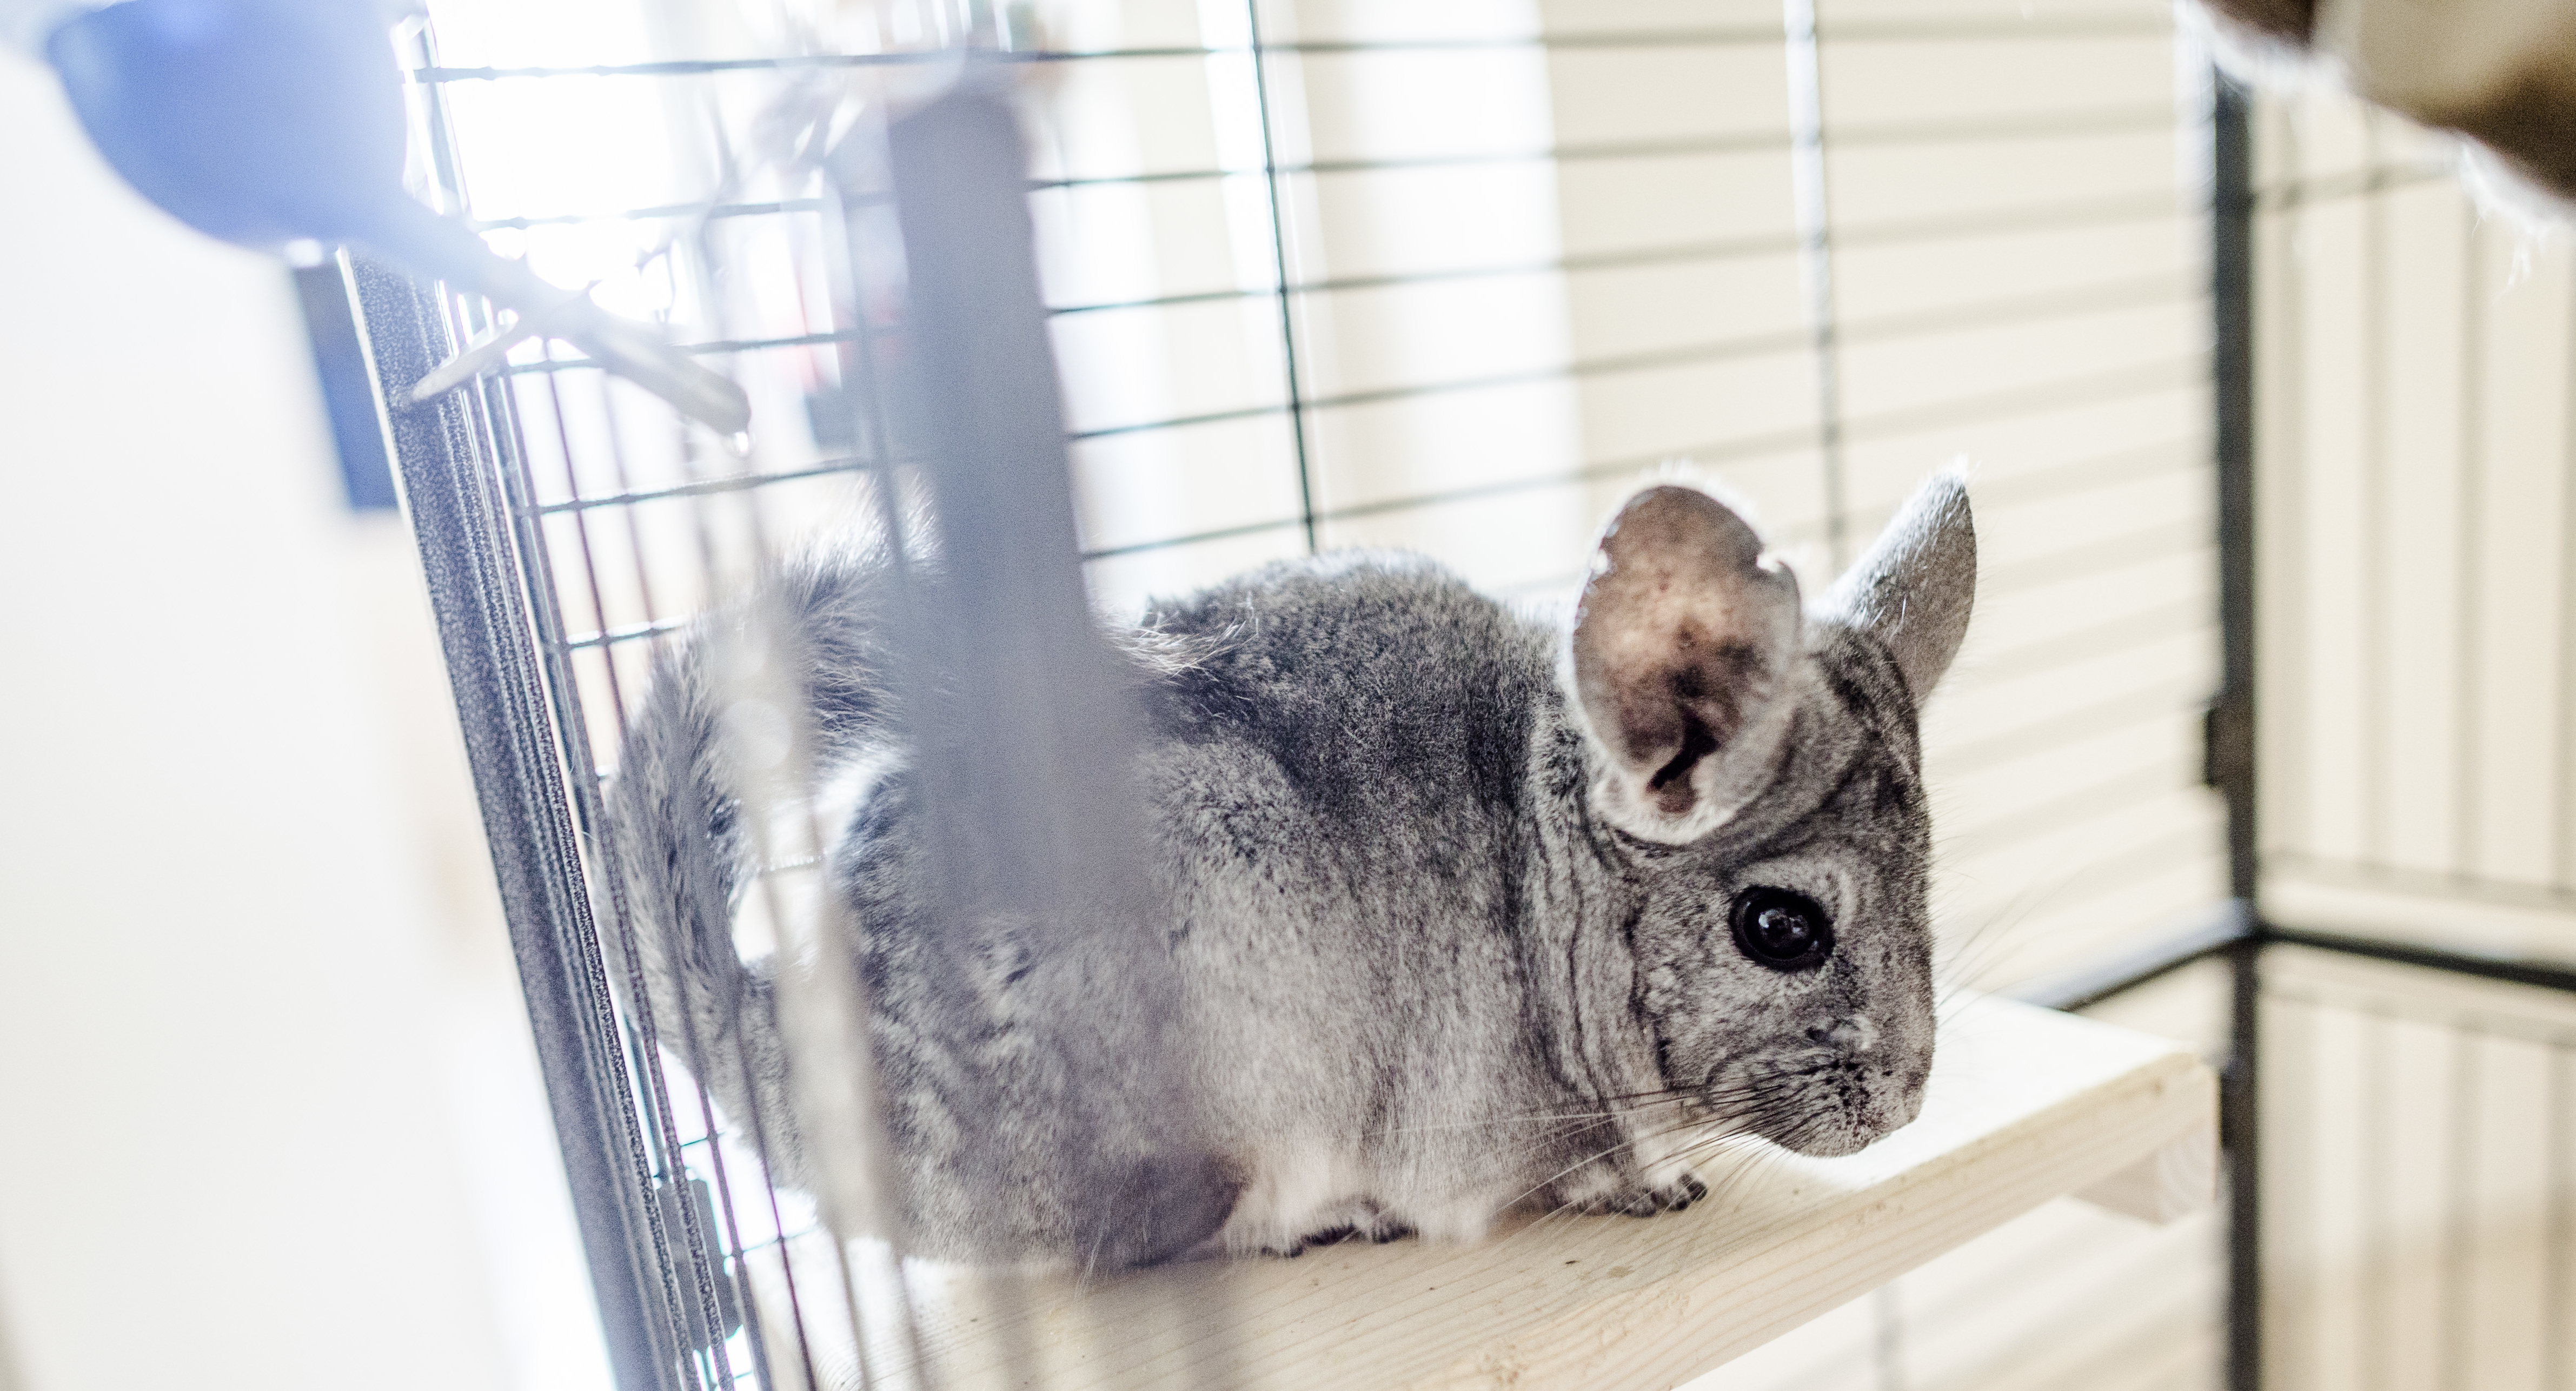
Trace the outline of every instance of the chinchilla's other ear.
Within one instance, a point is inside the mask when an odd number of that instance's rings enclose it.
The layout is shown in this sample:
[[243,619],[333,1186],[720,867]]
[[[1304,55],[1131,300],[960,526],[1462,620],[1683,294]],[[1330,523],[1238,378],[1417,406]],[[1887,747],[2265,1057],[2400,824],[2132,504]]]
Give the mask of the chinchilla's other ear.
[[1918,705],[1929,694],[1958,652],[1970,619],[1975,587],[1976,543],[1964,471],[1953,467],[1927,480],[1898,512],[1867,553],[1832,585],[1819,611],[1877,639],[1890,651]]
[[1605,756],[1594,787],[1595,806],[1610,823],[1647,839],[1678,844],[1708,833],[1750,794],[1787,721],[1786,679],[1799,650],[1801,617],[1797,583],[1786,567],[1764,555],[1761,539],[1737,513],[1707,494],[1684,486],[1657,486],[1632,497],[1610,524],[1581,597],[1571,640],[1572,683],[1577,705]]

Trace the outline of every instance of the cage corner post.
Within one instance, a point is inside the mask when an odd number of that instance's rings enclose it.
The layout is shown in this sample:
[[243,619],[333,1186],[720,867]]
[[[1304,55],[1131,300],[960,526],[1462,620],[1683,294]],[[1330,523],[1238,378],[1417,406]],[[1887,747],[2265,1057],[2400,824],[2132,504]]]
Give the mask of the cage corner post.
[[2263,1275],[2260,1087],[2261,959],[2266,930],[2258,908],[2259,852],[2257,837],[2255,477],[2252,93],[2224,71],[2212,74],[2210,116],[2210,279],[2213,321],[2211,373],[2220,583],[2222,682],[2208,715],[2208,781],[2224,798],[2230,896],[2244,933],[2230,948],[2230,1056],[2222,1081],[2221,1126],[2228,1176],[2225,1383],[2230,1391],[2258,1391],[2263,1383]]
[[510,529],[496,481],[478,456],[465,392],[417,408],[396,403],[453,349],[435,289],[378,263],[347,257],[345,271],[405,512],[415,534],[543,1075],[611,1367],[619,1391],[683,1391],[679,1316],[664,1296],[669,1284],[640,1123],[625,1081],[619,1033],[603,988],[581,988],[602,981],[573,820],[556,751],[547,737],[546,693],[511,554]]

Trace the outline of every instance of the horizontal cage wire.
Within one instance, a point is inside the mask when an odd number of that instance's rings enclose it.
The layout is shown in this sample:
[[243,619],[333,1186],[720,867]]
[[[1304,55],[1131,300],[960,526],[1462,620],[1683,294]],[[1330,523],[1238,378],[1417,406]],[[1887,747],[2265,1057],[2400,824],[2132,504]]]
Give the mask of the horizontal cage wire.
[[[1478,33],[1393,35],[1325,6],[1098,6],[1058,48],[1026,17],[987,20],[993,59],[1013,65],[1039,163],[1029,178],[1097,602],[1120,614],[1257,562],[1350,544],[1424,549],[1495,592],[1535,602],[1569,593],[1598,518],[1632,485],[1679,460],[1752,500],[1816,591],[1927,468],[1970,451],[1988,556],[1974,648],[1926,728],[1943,818],[1946,975],[1990,987],[2066,966],[2224,894],[2216,814],[2198,792],[2198,710],[2215,683],[2202,188],[2183,152],[2199,137],[2185,77],[2202,62],[2159,5],[2026,19],[1817,16],[1804,32],[1757,8],[1739,24],[1679,28],[1516,9]],[[417,48],[408,77],[435,154],[424,181],[503,251],[621,311],[662,319],[753,398],[754,436],[720,440],[548,340],[522,344],[479,403],[477,447],[501,476],[581,825],[596,839],[625,719],[671,638],[777,556],[877,527],[910,504],[899,254],[883,192],[832,188],[827,151],[781,145],[853,82],[935,61],[920,52],[697,58],[668,16],[556,46],[622,46],[633,62],[515,62],[505,13],[433,2],[444,55]],[[808,1195],[771,1184],[746,1118],[722,1114],[670,1033],[621,1006],[627,1075],[661,1215],[654,1239],[672,1321],[692,1337],[692,1384],[839,1385],[901,1309],[870,1306]],[[767,866],[736,930],[746,952],[768,951],[820,892],[828,814]],[[2284,175],[2256,192],[2264,213],[2290,217],[2438,176],[2423,158],[2383,171]],[[1889,72],[1930,60],[1981,72],[2070,64],[2081,78],[2014,95],[1967,82],[1881,99]],[[592,861],[602,932],[636,930]],[[458,342],[491,327],[482,305],[448,305]]]

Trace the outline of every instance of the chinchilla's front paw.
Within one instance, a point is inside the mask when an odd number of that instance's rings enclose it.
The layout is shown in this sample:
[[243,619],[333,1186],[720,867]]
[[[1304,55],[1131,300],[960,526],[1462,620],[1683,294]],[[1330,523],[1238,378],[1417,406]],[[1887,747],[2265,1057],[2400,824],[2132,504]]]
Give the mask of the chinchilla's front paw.
[[1640,1181],[1594,1198],[1583,1204],[1581,1210],[1589,1215],[1624,1215],[1641,1218],[1684,1209],[1708,1194],[1707,1186],[1694,1176],[1686,1173],[1676,1179],[1660,1184],[1650,1184]]

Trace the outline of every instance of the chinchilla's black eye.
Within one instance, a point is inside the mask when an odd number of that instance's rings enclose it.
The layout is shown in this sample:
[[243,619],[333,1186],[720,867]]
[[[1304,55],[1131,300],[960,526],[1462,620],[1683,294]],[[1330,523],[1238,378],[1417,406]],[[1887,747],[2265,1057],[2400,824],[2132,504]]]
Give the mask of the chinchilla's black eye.
[[1802,971],[1818,966],[1831,954],[1835,940],[1830,916],[1820,903],[1802,894],[1778,887],[1756,886],[1737,895],[1731,910],[1733,933],[1741,952],[1758,964],[1784,972]]

